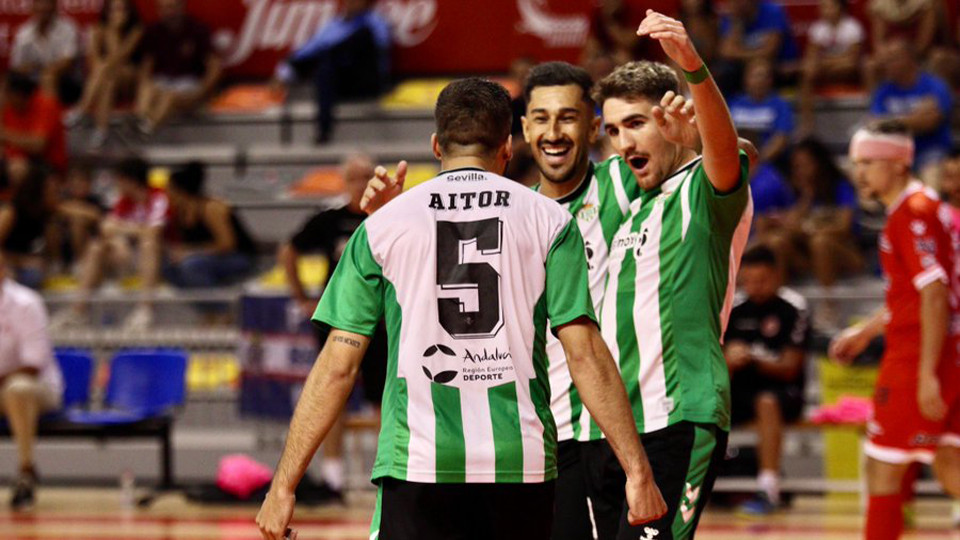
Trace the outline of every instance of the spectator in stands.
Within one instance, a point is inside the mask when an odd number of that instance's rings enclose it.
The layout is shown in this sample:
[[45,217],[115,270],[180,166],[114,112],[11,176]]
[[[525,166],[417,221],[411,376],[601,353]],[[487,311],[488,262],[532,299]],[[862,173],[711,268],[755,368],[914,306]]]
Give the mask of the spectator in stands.
[[[844,274],[852,274],[863,270],[863,259],[856,239],[857,225],[856,219],[859,206],[856,190],[836,163],[828,148],[816,139],[808,138],[797,143],[790,156],[790,180],[798,201],[790,210],[778,216],[769,223],[758,226],[758,235],[761,241],[773,249],[784,268],[795,274],[812,272],[820,285],[829,288]],[[822,312],[830,312],[826,307]]]
[[80,42],[78,28],[74,21],[67,16],[58,14],[58,0],[33,0],[32,6],[33,16],[17,29],[10,58],[11,69],[30,76],[39,81],[48,94],[56,96],[65,103],[74,103],[79,96],[82,87],[81,78],[77,70]]
[[754,223],[753,232],[762,234],[774,223],[778,223],[782,218],[796,203],[796,197],[789,183],[777,167],[769,163],[760,163],[751,169],[750,186],[754,209]]
[[304,45],[278,66],[276,77],[280,82],[288,84],[298,76],[314,70],[316,83],[317,121],[316,143],[322,144],[331,140],[333,125],[333,108],[339,100],[359,99],[376,97],[386,90],[389,82],[391,41],[389,23],[374,10],[374,0],[344,0],[341,14],[335,17]]
[[0,248],[13,272],[13,277],[22,284],[34,289],[41,289],[46,267],[45,243],[58,207],[58,187],[54,179],[46,168],[39,166],[30,167],[27,177],[14,189],[11,205],[0,208]]
[[599,57],[610,57],[616,65],[644,57],[644,43],[636,37],[636,26],[632,24],[633,20],[631,16],[630,7],[622,0],[605,0],[598,3],[590,17],[590,32],[583,53],[582,63],[587,64]]
[[808,324],[806,303],[803,297],[791,290],[782,287],[774,253],[761,245],[748,250],[743,256],[739,276],[742,296],[732,310],[724,340],[724,350],[731,376],[732,416],[734,425],[754,421],[759,440],[758,449],[759,459],[758,496],[744,505],[745,512],[768,515],[780,504],[779,482],[783,425],[800,419],[804,403],[804,363],[808,345]]
[[38,86],[30,77],[14,72],[8,72],[6,80],[0,124],[0,141],[4,146],[4,171],[12,187],[26,177],[30,161],[39,162],[60,173],[64,172],[67,166],[67,156],[65,132],[62,122],[62,109],[56,99]]
[[747,63],[756,59],[765,59],[780,70],[777,75],[789,75],[798,68],[799,53],[787,15],[782,6],[770,0],[731,0],[727,3],[730,11],[721,20],[720,33],[721,37],[720,54],[721,61],[714,66],[714,75],[724,93],[730,95],[738,93],[742,80],[742,75]]
[[4,332],[0,344],[0,400],[3,414],[9,426],[18,451],[18,472],[11,499],[11,507],[17,511],[30,509],[34,504],[37,479],[34,457],[34,445],[39,418],[41,414],[57,410],[61,407],[63,387],[62,375],[54,358],[48,329],[46,308],[42,299],[37,293],[7,278],[3,255],[0,253],[0,327]]
[[124,327],[131,330],[142,330],[150,326],[153,320],[152,301],[158,278],[161,259],[161,237],[170,217],[170,204],[167,196],[162,190],[151,188],[148,182],[149,166],[142,158],[126,158],[117,165],[114,172],[119,197],[102,223],[100,237],[93,239],[85,252],[81,268],[79,300],[71,306],[54,315],[52,325],[56,328],[85,325],[87,321],[87,312],[90,296],[101,280],[107,263],[110,268],[121,270],[135,270],[140,277],[141,297],[137,306],[124,322]]
[[937,28],[937,10],[935,4],[936,0],[870,0],[867,7],[870,23],[872,48],[874,55],[866,62],[864,75],[868,88],[872,90],[881,78],[885,59],[884,46],[894,39],[901,40],[912,45],[913,53],[917,59],[924,59],[930,51],[936,40]]
[[730,100],[729,106],[732,118],[741,136],[756,142],[760,152],[759,164],[768,163],[776,165],[786,154],[789,148],[790,140],[794,127],[793,113],[790,104],[774,90],[774,68],[770,61],[758,57],[747,64],[744,79],[745,93]]
[[160,20],[147,28],[143,38],[143,57],[140,68],[138,87],[137,113],[140,119],[138,127],[143,134],[150,135],[162,124],[174,115],[191,111],[200,105],[213,92],[221,74],[221,61],[213,48],[209,28],[186,13],[185,0],[156,0]]
[[954,210],[955,216],[955,227],[960,232],[960,148],[954,148],[941,165],[940,187],[944,198]]
[[679,8],[678,18],[687,30],[689,36],[704,62],[709,66],[713,66],[720,50],[719,18],[712,0],[681,0]]
[[856,82],[859,77],[865,40],[865,32],[861,23],[849,13],[847,0],[820,0],[820,18],[810,27],[807,47],[803,59],[799,100],[801,131],[805,134],[812,134],[814,127],[814,108],[815,90],[818,85]]
[[[536,183],[539,176],[529,144],[525,140],[522,134],[522,125],[521,118],[526,114],[526,101],[522,92],[517,92],[510,105],[513,111],[513,120],[511,130],[513,145],[513,156],[505,171],[504,176],[526,185],[531,186]],[[522,89],[530,70],[536,65],[536,61],[529,57],[519,57],[512,62],[510,68],[510,77],[518,89]]]
[[74,163],[68,173],[65,194],[64,198],[60,204],[60,211],[66,223],[65,262],[69,263],[78,262],[82,257],[88,244],[99,235],[99,226],[108,209],[100,196],[94,192],[93,185],[92,171],[89,165]]
[[205,167],[200,162],[191,162],[173,173],[170,178],[169,195],[173,211],[170,230],[173,241],[168,244],[164,269],[164,277],[175,286],[185,288],[215,287],[236,283],[248,275],[252,269],[256,250],[254,242],[234,211],[227,203],[207,196],[204,187],[206,179]]
[[953,101],[952,93],[943,81],[927,72],[921,71],[916,58],[915,49],[903,39],[893,39],[883,45],[880,51],[885,79],[874,91],[871,100],[871,113],[877,117],[900,120],[913,132],[916,148],[914,169],[925,183],[935,184],[938,163],[947,155],[951,147],[950,117]]
[[[359,205],[368,180],[373,177],[374,167],[369,157],[362,155],[355,155],[346,159],[342,165],[342,174],[350,200],[346,206],[314,215],[289,241],[281,246],[278,253],[279,264],[284,268],[291,291],[292,300],[296,302],[303,317],[310,317],[316,309],[317,300],[308,296],[304,288],[298,269],[298,260],[303,253],[319,253],[324,254],[329,262],[328,276],[333,274],[349,238],[366,217]],[[382,320],[361,363],[361,377],[366,398],[379,409],[385,381],[387,346],[385,327]],[[341,418],[333,428],[325,441],[323,460],[321,464],[321,478],[330,489],[335,498],[341,498],[344,485],[343,442],[343,426]],[[401,165],[397,178],[402,178],[405,173],[405,165]],[[319,343],[323,343],[327,337],[321,334]]]
[[82,99],[73,111],[68,115],[67,125],[77,124],[85,115],[93,114],[96,128],[89,142],[92,147],[97,148],[103,145],[108,137],[109,119],[118,93],[125,90],[129,91],[135,89],[139,65],[142,58],[140,47],[144,28],[133,0],[109,0],[104,3],[99,20],[90,32],[87,52],[88,76]]

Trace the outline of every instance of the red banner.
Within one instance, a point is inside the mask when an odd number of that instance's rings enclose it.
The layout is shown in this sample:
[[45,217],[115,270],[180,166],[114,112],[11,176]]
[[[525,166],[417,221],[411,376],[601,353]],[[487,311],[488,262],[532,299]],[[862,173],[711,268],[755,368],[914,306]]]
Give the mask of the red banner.
[[[392,25],[395,44],[394,69],[399,74],[471,73],[504,72],[515,57],[529,56],[539,60],[554,59],[576,61],[589,32],[594,0],[379,0],[376,7]],[[215,45],[224,57],[230,74],[240,77],[261,78],[271,75],[278,60],[303,43],[338,12],[339,0],[188,0],[188,11],[211,27]],[[32,0],[0,0],[0,65],[6,65],[16,28],[29,17]],[[60,0],[61,11],[73,18],[85,29],[95,22],[105,0]],[[632,23],[638,23],[647,7],[675,14],[679,0],[629,0]],[[793,1],[788,3],[796,27],[804,28],[808,19],[816,17],[815,1]],[[144,18],[148,21],[155,19],[154,0],[135,0]]]

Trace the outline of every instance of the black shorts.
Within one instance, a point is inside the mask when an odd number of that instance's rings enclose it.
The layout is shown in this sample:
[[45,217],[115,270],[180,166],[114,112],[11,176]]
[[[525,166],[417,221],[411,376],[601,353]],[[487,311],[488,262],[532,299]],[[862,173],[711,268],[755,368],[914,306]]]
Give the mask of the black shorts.
[[584,443],[572,440],[558,442],[558,477],[556,483],[555,508],[554,512],[552,540],[585,540],[592,539],[593,535],[581,454],[581,448]]
[[517,483],[463,484],[432,484],[408,482],[384,477],[379,482],[377,505],[371,526],[371,539],[387,540],[550,540],[554,505],[554,482],[522,484]]
[[665,516],[654,522],[638,526],[630,526],[627,521],[627,508],[624,500],[625,474],[606,440],[584,443],[582,449],[588,489],[599,540],[636,540],[640,538],[654,538],[658,540],[684,540],[693,538],[699,519],[712,491],[715,480],[726,451],[728,434],[714,425],[681,422],[658,431],[641,435],[641,439],[657,483],[668,509]]
[[731,401],[732,423],[736,425],[753,421],[756,415],[756,400],[758,395],[765,393],[772,394],[778,400],[784,421],[791,423],[797,421],[802,416],[804,405],[804,389],[802,383],[785,383],[747,372],[735,374],[731,382]]
[[[361,383],[365,399],[372,404],[379,406],[382,401],[386,377],[388,348],[388,341],[384,323],[380,321],[372,338],[360,367]],[[324,326],[316,328],[316,333],[319,345],[321,349],[325,343],[330,331],[329,327]]]

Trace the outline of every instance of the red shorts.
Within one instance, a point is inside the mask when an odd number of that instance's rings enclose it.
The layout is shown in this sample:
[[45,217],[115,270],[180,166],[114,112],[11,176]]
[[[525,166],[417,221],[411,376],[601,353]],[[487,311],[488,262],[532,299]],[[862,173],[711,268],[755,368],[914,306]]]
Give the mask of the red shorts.
[[874,397],[874,416],[868,424],[868,440],[863,451],[867,456],[886,463],[900,464],[916,462],[932,463],[937,446],[942,445],[960,446],[960,370],[942,370],[941,391],[948,405],[948,413],[943,421],[937,422],[924,418],[919,409],[917,398],[917,381],[915,364],[911,369],[905,369],[884,359],[878,379]]

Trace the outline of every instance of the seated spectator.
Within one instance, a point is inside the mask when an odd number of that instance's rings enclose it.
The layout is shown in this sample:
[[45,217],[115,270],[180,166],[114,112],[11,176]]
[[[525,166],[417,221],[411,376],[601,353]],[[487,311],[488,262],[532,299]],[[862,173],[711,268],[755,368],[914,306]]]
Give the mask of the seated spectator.
[[144,31],[137,9],[132,0],[109,0],[104,3],[99,20],[90,32],[87,59],[89,73],[82,99],[73,111],[68,115],[67,125],[77,124],[85,115],[93,114],[96,128],[89,142],[93,148],[101,147],[107,140],[110,116],[118,93],[124,90],[130,91],[135,88],[141,55],[140,46]]
[[81,269],[79,299],[71,306],[53,315],[52,327],[59,328],[88,324],[87,312],[90,295],[102,279],[105,268],[139,274],[142,295],[137,306],[124,322],[124,327],[131,330],[142,330],[150,326],[153,320],[152,301],[158,278],[161,259],[161,237],[170,217],[170,205],[167,195],[161,190],[149,187],[148,181],[149,165],[140,158],[126,158],[117,165],[114,172],[119,197],[114,204],[109,215],[103,220],[99,237],[92,240],[85,252]]
[[2,117],[0,121],[0,141],[4,146],[4,164],[3,171],[12,187],[26,176],[31,161],[36,161],[50,167],[57,172],[63,173],[67,166],[67,155],[65,131],[62,122],[62,109],[55,98],[42,89],[29,77],[10,71],[7,76],[3,100]]
[[720,37],[719,33],[720,23],[712,0],[681,0],[679,9],[678,18],[684,25],[692,42],[704,62],[709,66],[713,66],[719,52],[720,44]]
[[141,64],[138,85],[137,113],[140,119],[138,127],[144,135],[150,135],[162,124],[174,115],[191,111],[201,104],[211,94],[220,78],[221,70],[221,61],[212,47],[210,31],[204,24],[186,14],[185,0],[156,0],[160,20],[147,28],[143,40],[143,59]]
[[339,100],[373,98],[384,92],[388,86],[390,67],[390,51],[391,41],[389,24],[373,8],[374,0],[344,0],[341,15],[335,17],[304,45],[278,66],[277,79],[284,83],[292,82],[296,76],[314,70],[316,83],[317,121],[316,143],[321,144],[331,140],[333,124],[333,108]]
[[863,259],[856,240],[856,218],[859,205],[856,190],[837,165],[827,146],[814,139],[803,139],[793,149],[790,160],[790,181],[797,197],[797,203],[788,211],[775,216],[770,222],[757,226],[758,238],[776,253],[783,268],[794,275],[812,272],[821,286],[832,287],[842,275],[855,273],[863,270]]
[[807,48],[803,58],[801,84],[799,100],[802,133],[811,134],[814,128],[814,103],[816,86],[824,84],[857,82],[860,73],[865,33],[862,24],[848,12],[848,0],[820,0],[820,18],[810,27]]
[[769,514],[781,503],[779,482],[784,424],[800,420],[804,403],[804,363],[808,345],[808,323],[806,301],[796,292],[782,287],[775,256],[769,249],[761,246],[750,249],[743,256],[739,276],[742,294],[733,307],[724,339],[724,350],[731,378],[732,421],[735,425],[753,421],[758,436],[759,492],[757,498],[746,503],[742,510],[757,514]]
[[18,472],[10,503],[13,511],[29,510],[34,504],[37,479],[34,457],[34,448],[39,416],[58,410],[62,403],[63,381],[58,365],[54,358],[48,329],[46,308],[42,298],[35,292],[7,278],[3,255],[0,253],[0,326],[4,332],[0,345],[0,399],[3,405],[2,412],[8,424],[18,451]]
[[588,64],[600,57],[607,57],[612,59],[615,65],[621,64],[644,57],[645,42],[636,38],[636,27],[633,23],[630,8],[623,0],[605,0],[598,3],[590,17],[590,31],[583,52],[582,63]]
[[784,157],[789,148],[790,141],[794,126],[793,112],[790,104],[775,91],[773,86],[774,80],[773,66],[768,60],[756,59],[748,63],[744,78],[745,93],[730,100],[729,106],[732,118],[740,135],[752,141],[756,141],[760,153],[758,162],[777,165],[780,159]]
[[169,230],[172,241],[168,245],[164,267],[164,277],[175,286],[185,288],[215,287],[236,283],[248,275],[253,266],[256,247],[251,237],[231,207],[222,201],[208,197],[204,191],[206,175],[204,166],[198,162],[192,162],[173,173],[170,178],[169,195],[173,211]]
[[872,90],[880,81],[885,60],[883,52],[884,46],[895,39],[911,44],[916,59],[924,60],[936,41],[937,27],[937,18],[936,0],[869,0],[867,7],[870,23],[872,49],[874,53],[865,64],[864,78],[868,88]]
[[727,3],[730,11],[720,20],[720,57],[721,61],[714,66],[714,75],[722,91],[729,96],[740,91],[743,72],[749,61],[762,58],[778,68],[778,76],[788,76],[798,68],[799,53],[786,12],[781,5],[769,0],[731,0]]
[[783,176],[779,169],[770,163],[760,163],[751,169],[750,186],[754,211],[754,224],[753,231],[759,233],[765,232],[769,223],[778,222],[780,218],[796,204],[796,197],[789,183]]
[[10,58],[10,66],[14,70],[31,77],[40,82],[47,93],[58,97],[63,103],[74,103],[79,96],[82,87],[81,78],[77,69],[80,43],[77,25],[69,17],[58,14],[58,0],[32,0],[32,17],[17,29]]
[[950,117],[953,101],[952,93],[942,80],[920,69],[913,48],[903,39],[894,39],[884,45],[880,52],[883,60],[884,81],[872,92],[870,112],[876,117],[899,120],[913,132],[916,149],[914,169],[928,186],[936,183],[937,164],[947,155],[951,147]]
[[79,262],[90,242],[99,235],[100,222],[106,214],[108,208],[101,197],[94,192],[92,172],[89,166],[84,164],[72,164],[67,176],[65,195],[59,206],[61,215],[65,222],[64,262],[68,264]]
[[0,249],[12,271],[14,279],[26,286],[35,289],[41,288],[47,265],[45,244],[58,207],[58,187],[54,179],[45,168],[36,166],[31,168],[26,178],[14,190],[10,205],[0,208]]

